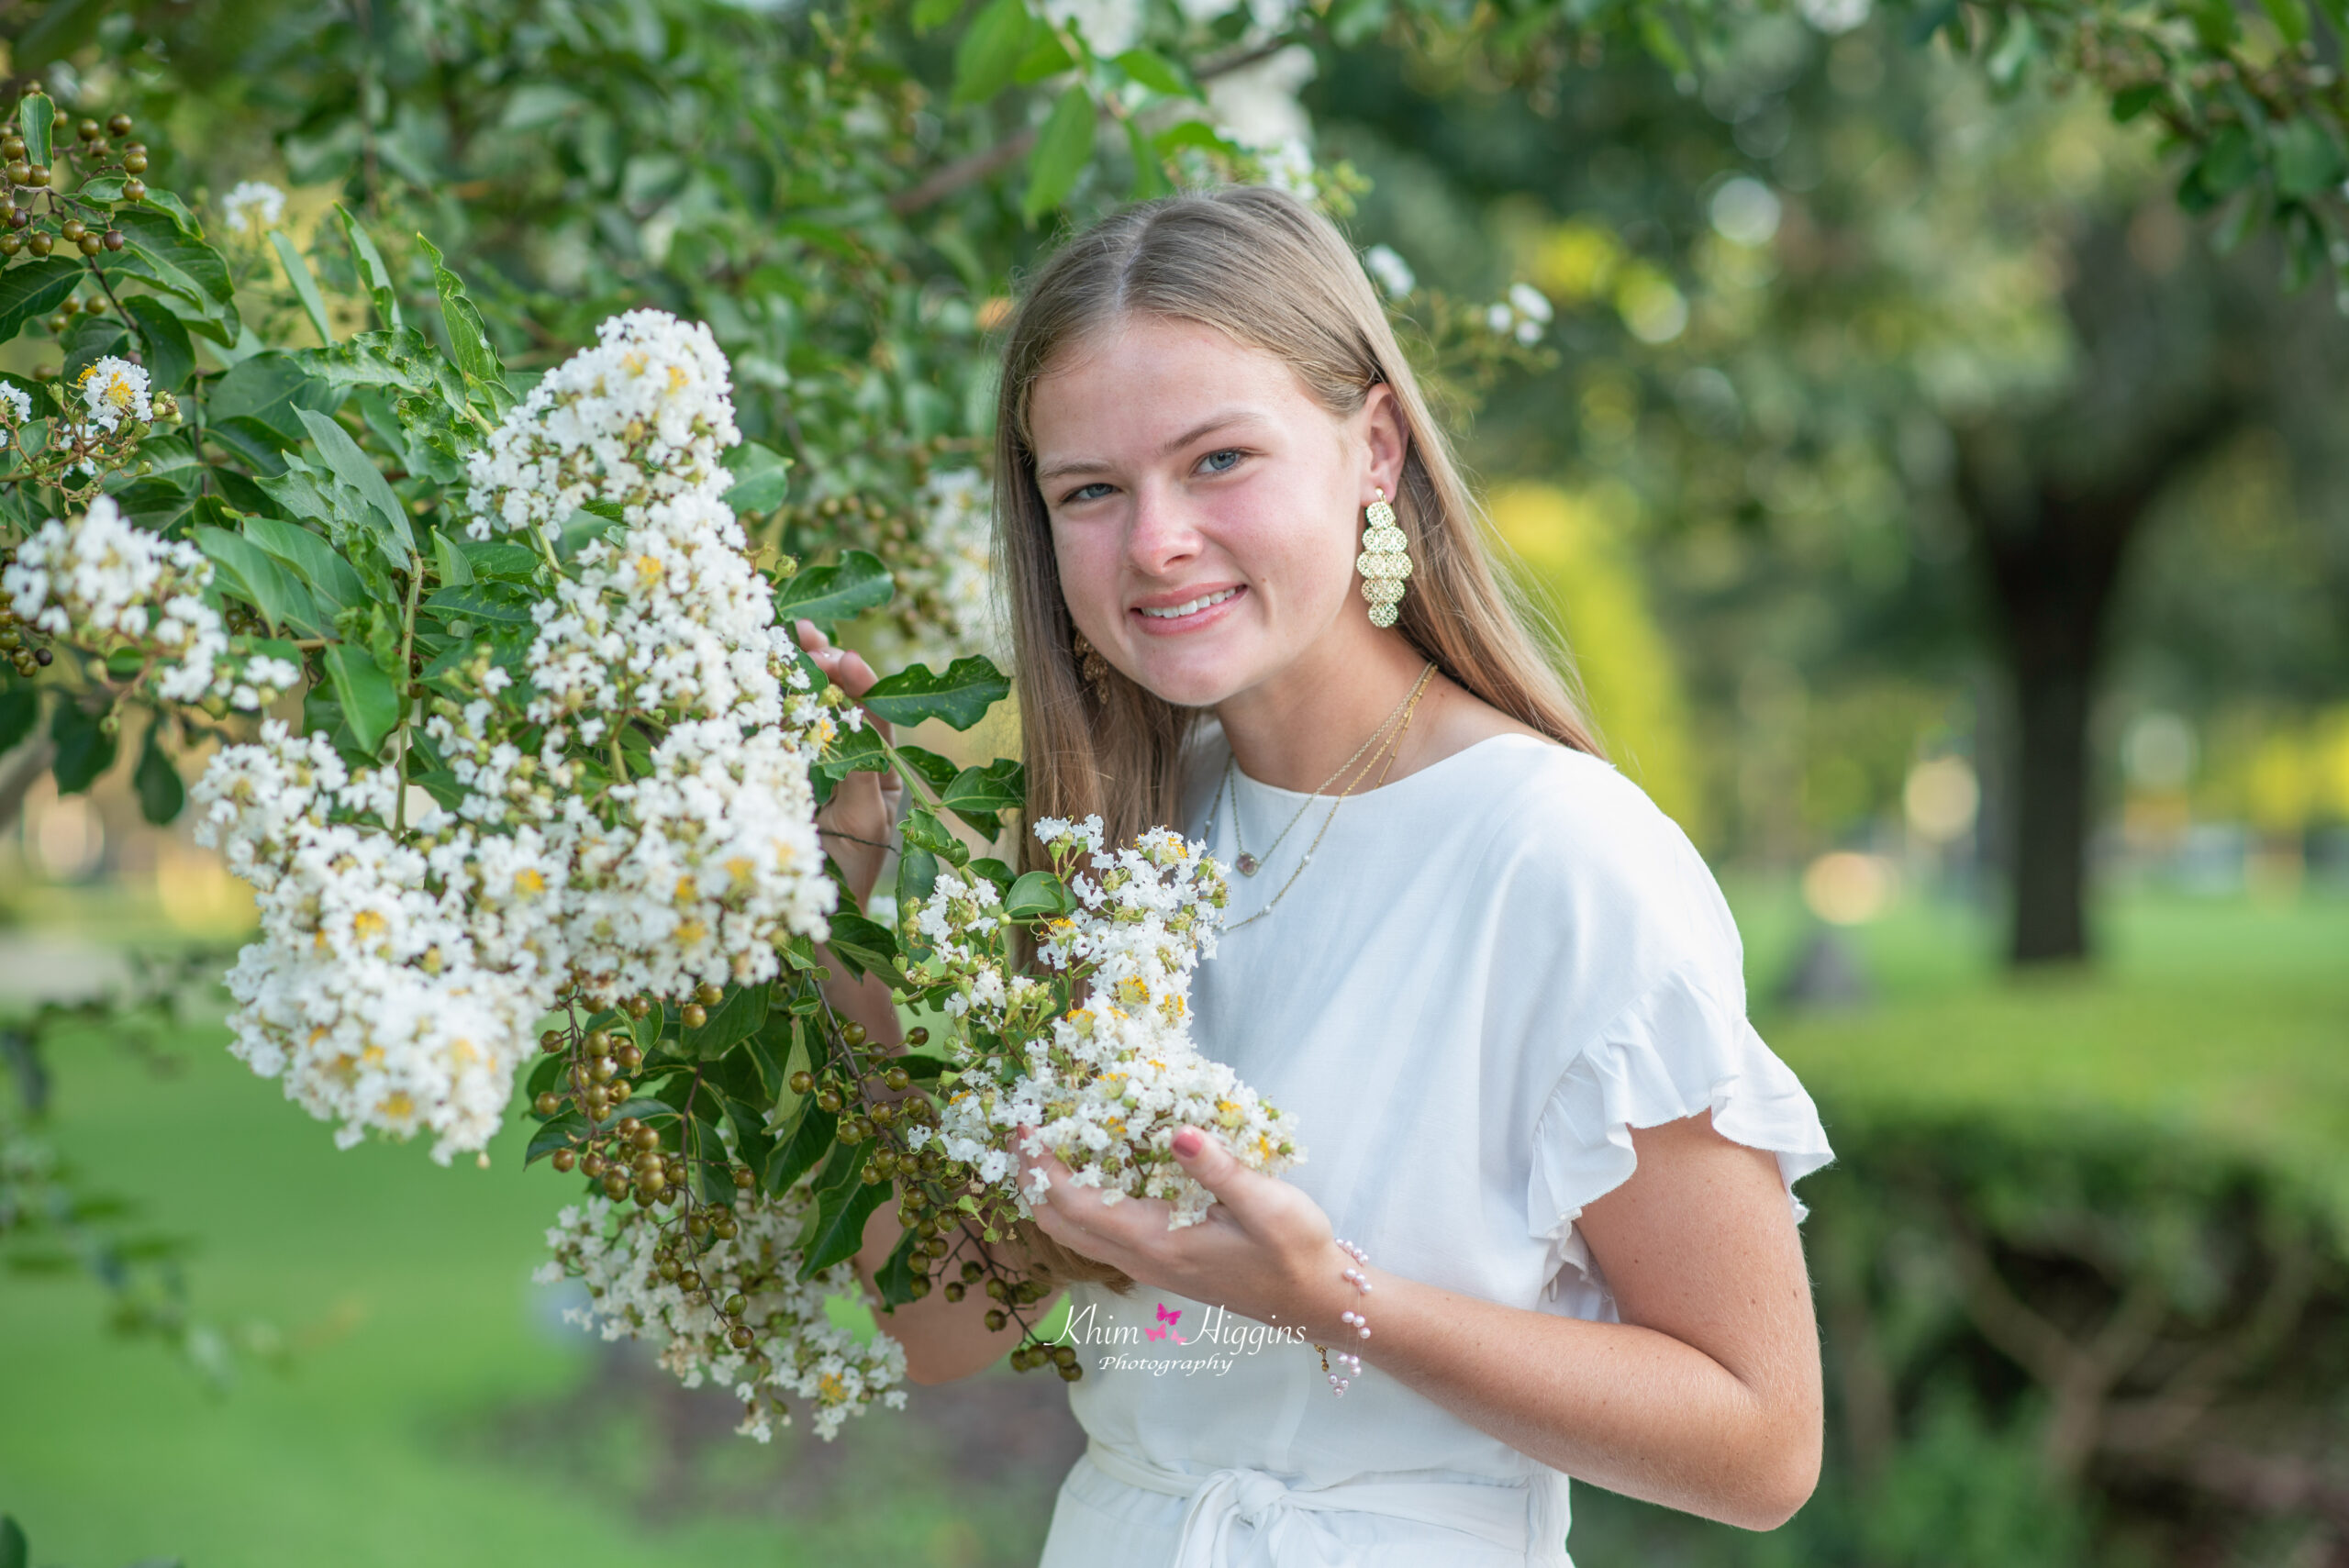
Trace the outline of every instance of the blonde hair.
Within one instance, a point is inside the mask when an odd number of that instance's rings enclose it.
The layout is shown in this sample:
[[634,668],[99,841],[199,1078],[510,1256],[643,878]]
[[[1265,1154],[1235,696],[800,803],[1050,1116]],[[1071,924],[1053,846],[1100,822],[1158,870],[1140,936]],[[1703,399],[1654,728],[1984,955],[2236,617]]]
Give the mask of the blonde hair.
[[1129,312],[1202,324],[1289,364],[1318,404],[1341,419],[1361,409],[1371,386],[1384,381],[1397,397],[1408,444],[1395,506],[1415,566],[1397,628],[1449,678],[1510,717],[1579,751],[1604,753],[1562,674],[1564,642],[1532,633],[1533,612],[1494,569],[1492,541],[1365,272],[1335,227],[1296,199],[1269,187],[1242,187],[1170,196],[1128,207],[1066,243],[1033,277],[1009,326],[999,397],[996,441],[996,539],[1008,595],[1030,817],[1101,816],[1111,841],[1178,819],[1184,747],[1198,717],[1111,672],[1099,694],[1081,678],[1028,423],[1033,386],[1065,349]]

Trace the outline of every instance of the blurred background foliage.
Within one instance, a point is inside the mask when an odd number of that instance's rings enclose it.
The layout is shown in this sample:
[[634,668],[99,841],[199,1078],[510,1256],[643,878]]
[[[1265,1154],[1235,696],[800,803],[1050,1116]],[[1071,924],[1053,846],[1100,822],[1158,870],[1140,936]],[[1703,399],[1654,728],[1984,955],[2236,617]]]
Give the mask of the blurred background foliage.
[[[2150,99],[2079,49],[2121,23],[2101,7],[1519,7],[1143,8],[1153,46],[1208,87],[1215,122],[1303,127],[1356,241],[1388,245],[1418,277],[1402,296],[1526,585],[1560,624],[1610,747],[1720,868],[1747,936],[1753,1009],[1822,1102],[1842,1162],[1806,1188],[1831,1388],[1831,1462],[1818,1498],[1785,1531],[1749,1537],[1577,1489],[1579,1561],[1916,1565],[2349,1562],[2349,488],[2341,452],[2343,326],[2324,287],[2334,182],[2268,85],[2334,69],[2332,35],[2291,5],[2130,12],[2186,29]],[[729,1419],[562,1329],[527,1285],[547,1197],[501,1146],[492,1172],[443,1173],[374,1147],[337,1155],[192,1023],[170,1031],[174,1073],[38,997],[79,997],[117,973],[120,948],[237,936],[242,894],[179,829],[142,822],[127,763],[80,794],[25,764],[38,740],[0,763],[0,966],[17,1026],[54,1040],[49,1144],[140,1209],[63,1214],[70,1240],[178,1266],[163,1235],[198,1237],[192,1309],[164,1273],[127,1298],[179,1338],[248,1341],[290,1369],[217,1396],[144,1350],[106,1343],[83,1289],[17,1273],[0,1288],[8,1366],[0,1501],[58,1561],[494,1562],[593,1546],[664,1562],[726,1550],[793,1562],[1031,1562],[1072,1428],[1017,1378],[918,1393],[913,1418],[746,1452]],[[0,17],[10,77],[139,115],[172,188],[217,195],[246,177],[288,187],[287,227],[330,284],[351,283],[315,230],[335,200],[449,250],[518,367],[552,363],[611,310],[648,301],[711,321],[735,363],[748,433],[803,460],[763,539],[785,552],[874,548],[915,586],[860,639],[884,659],[985,643],[985,544],[932,486],[984,450],[988,339],[1012,280],[1056,232],[1160,178],[1263,173],[1241,141],[1139,152],[1105,106],[1148,97],[1088,52],[1104,134],[1052,203],[1030,202],[1071,60],[957,103],[977,9],[501,0],[475,6],[243,2],[25,6]],[[1476,325],[1520,282],[1555,311],[1532,350]],[[257,249],[241,299],[304,328]],[[1102,49],[1120,6],[1054,8]],[[403,289],[432,293],[420,252],[393,244]]]

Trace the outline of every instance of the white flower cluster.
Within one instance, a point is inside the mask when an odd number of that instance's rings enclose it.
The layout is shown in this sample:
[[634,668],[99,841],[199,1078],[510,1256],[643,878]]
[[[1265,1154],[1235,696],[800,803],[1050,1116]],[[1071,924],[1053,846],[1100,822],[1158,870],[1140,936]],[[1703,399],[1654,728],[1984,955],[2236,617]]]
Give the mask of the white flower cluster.
[[[1044,969],[1085,987],[1084,1004],[1052,1017],[1050,984],[1009,971],[1003,916],[991,885],[945,875],[908,919],[916,939],[935,952],[957,987],[946,1008],[963,1026],[952,1049],[965,1073],[947,1097],[938,1129],[908,1129],[916,1147],[934,1137],[949,1158],[973,1165],[982,1181],[1005,1187],[1023,1216],[1049,1186],[1041,1171],[1032,1188],[1014,1184],[1016,1128],[1034,1128],[1026,1153],[1053,1152],[1070,1166],[1075,1184],[1100,1189],[1110,1202],[1125,1196],[1168,1199],[1171,1229],[1198,1222],[1214,1200],[1174,1159],[1172,1139],[1186,1125],[1214,1132],[1244,1165],[1274,1175],[1303,1161],[1296,1117],[1264,1102],[1226,1066],[1199,1054],[1188,1035],[1188,988],[1198,959],[1212,953],[1226,891],[1219,868],[1194,844],[1162,829],[1105,855],[1098,817],[1078,823],[1045,818],[1034,829],[1063,868],[1085,858],[1095,869],[1068,878],[1078,908],[1041,932],[1036,957]],[[982,1040],[1026,1037],[1007,1083]]]
[[229,229],[239,234],[259,234],[281,224],[286,201],[284,191],[267,182],[247,180],[235,184],[223,197],[220,205]]
[[1371,246],[1361,257],[1365,269],[1390,298],[1400,299],[1411,294],[1418,284],[1415,273],[1404,258],[1391,247],[1383,243]]
[[1513,284],[1505,299],[1486,306],[1486,326],[1497,335],[1512,337],[1520,345],[1530,347],[1541,340],[1553,317],[1553,307],[1545,295],[1527,283]]
[[[829,1320],[824,1302],[833,1296],[862,1296],[852,1263],[841,1262],[800,1282],[796,1240],[814,1197],[804,1184],[778,1198],[748,1195],[734,1206],[735,1233],[689,1259],[698,1281],[685,1282],[675,1257],[663,1268],[659,1219],[643,1210],[597,1198],[562,1209],[546,1237],[554,1257],[535,1276],[543,1284],[578,1276],[586,1286],[590,1304],[565,1316],[607,1340],[640,1339],[654,1344],[662,1365],[692,1388],[707,1383],[729,1387],[747,1407],[739,1432],[767,1441],[775,1425],[789,1425],[791,1397],[809,1403],[817,1435],[830,1441],[844,1420],[876,1401],[892,1409],[904,1407],[906,1361],[902,1344],[884,1330],[864,1344]],[[748,1349],[735,1348],[718,1307],[738,1295],[744,1300],[733,1318],[755,1336]]]
[[933,473],[921,488],[920,500],[926,511],[922,546],[937,563],[939,595],[951,624],[947,628],[954,642],[947,656],[974,652],[995,658],[1008,648],[1009,639],[996,592],[991,484],[976,469],[961,469]]
[[20,388],[9,383],[0,383],[0,422],[12,427],[18,425],[30,418],[32,414],[31,398]]
[[[346,1144],[367,1130],[436,1133],[435,1159],[480,1148],[495,1129],[536,1018],[574,993],[603,1008],[624,995],[680,996],[704,983],[760,982],[780,972],[777,947],[796,935],[824,937],[837,892],[824,873],[807,763],[833,726],[774,625],[772,590],[747,560],[717,452],[737,439],[724,362],[704,328],[639,311],[605,324],[602,343],[557,369],[501,426],[473,466],[476,499],[492,509],[484,525],[537,528],[588,501],[621,511],[621,542],[591,545],[538,612],[529,707],[500,699],[513,683],[484,652],[463,674],[478,695],[461,705],[443,698],[423,730],[462,789],[453,809],[427,808],[405,847],[391,833],[397,778],[389,769],[346,774],[326,741],[265,728],[261,743],[224,750],[198,786],[201,832],[261,894],[263,932],[233,974],[238,1053],[318,1116],[340,1118]],[[616,723],[645,719],[661,738],[629,770]],[[576,751],[607,743],[615,775],[594,792]]]
[[213,573],[212,563],[190,542],[166,539],[128,521],[111,496],[100,495],[79,519],[49,521],[21,544],[0,583],[17,618],[54,637],[72,637],[101,649],[125,645],[148,653],[156,662],[155,694],[168,701],[196,703],[216,695],[242,709],[256,710],[298,683],[299,673],[279,659],[256,659],[240,672],[228,660],[228,643],[220,616],[202,596]]
[[109,354],[84,368],[75,381],[83,402],[84,422],[112,435],[126,418],[138,423],[153,423],[154,410],[150,396],[150,377],[143,367]]
[[558,871],[524,839],[478,841],[467,831],[429,846],[405,846],[379,828],[330,818],[335,812],[391,817],[396,776],[385,769],[351,773],[324,737],[297,738],[270,720],[259,742],[224,749],[193,791],[198,842],[222,846],[231,870],[255,887],[262,932],[230,972],[232,1052],[264,1077],[283,1077],[287,1095],[321,1118],[339,1118],[338,1143],[348,1148],[372,1128],[401,1139],[425,1129],[438,1136],[432,1157],[445,1164],[456,1151],[480,1149],[496,1130],[534,1023],[553,999],[540,960],[554,944],[544,920],[555,909]]

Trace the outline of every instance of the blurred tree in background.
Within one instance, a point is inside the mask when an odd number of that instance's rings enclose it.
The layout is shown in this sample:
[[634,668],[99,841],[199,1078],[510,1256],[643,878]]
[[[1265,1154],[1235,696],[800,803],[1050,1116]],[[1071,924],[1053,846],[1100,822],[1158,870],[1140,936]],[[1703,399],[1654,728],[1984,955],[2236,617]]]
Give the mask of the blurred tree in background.
[[[1410,259],[1456,286],[1515,264],[1559,302],[1565,354],[1537,394],[1497,399],[1479,435],[1494,466],[1570,477],[1638,514],[1711,717],[1771,706],[1761,657],[1807,668],[1957,683],[1986,654],[2004,668],[1990,732],[2003,773],[2001,844],[2013,895],[2010,952],[2020,962],[2083,957],[2088,838],[2098,793],[2088,761],[2092,709],[2123,627],[2127,657],[2191,625],[2198,667],[2214,683],[2261,666],[2315,701],[2338,700],[2349,678],[2337,631],[2349,606],[2349,535],[2340,525],[2338,318],[2321,297],[2283,295],[2267,246],[2218,258],[2159,183],[2151,148],[2086,99],[2010,92],[1872,27],[1830,40],[1784,17],[1748,24],[1691,105],[1665,72],[1631,63],[1562,78],[1549,110],[1436,59],[1397,54],[1353,68],[1314,98],[1337,145],[1374,179],[1364,219],[1378,230],[1421,237]],[[2150,525],[2247,441],[2282,461],[2262,526],[2296,542],[2254,573],[2239,559],[2233,610],[2171,588],[2165,613],[2115,618]],[[2293,613],[2248,613],[2244,596],[2271,593]]]

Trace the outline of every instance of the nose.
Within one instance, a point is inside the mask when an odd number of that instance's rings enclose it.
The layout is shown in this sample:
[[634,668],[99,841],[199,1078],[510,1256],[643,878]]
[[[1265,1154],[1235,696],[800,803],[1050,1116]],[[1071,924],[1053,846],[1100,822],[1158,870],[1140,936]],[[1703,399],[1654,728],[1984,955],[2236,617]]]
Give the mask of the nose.
[[1128,527],[1126,548],[1129,567],[1144,577],[1162,577],[1200,554],[1204,542],[1185,500],[1167,486],[1152,484],[1137,486]]

